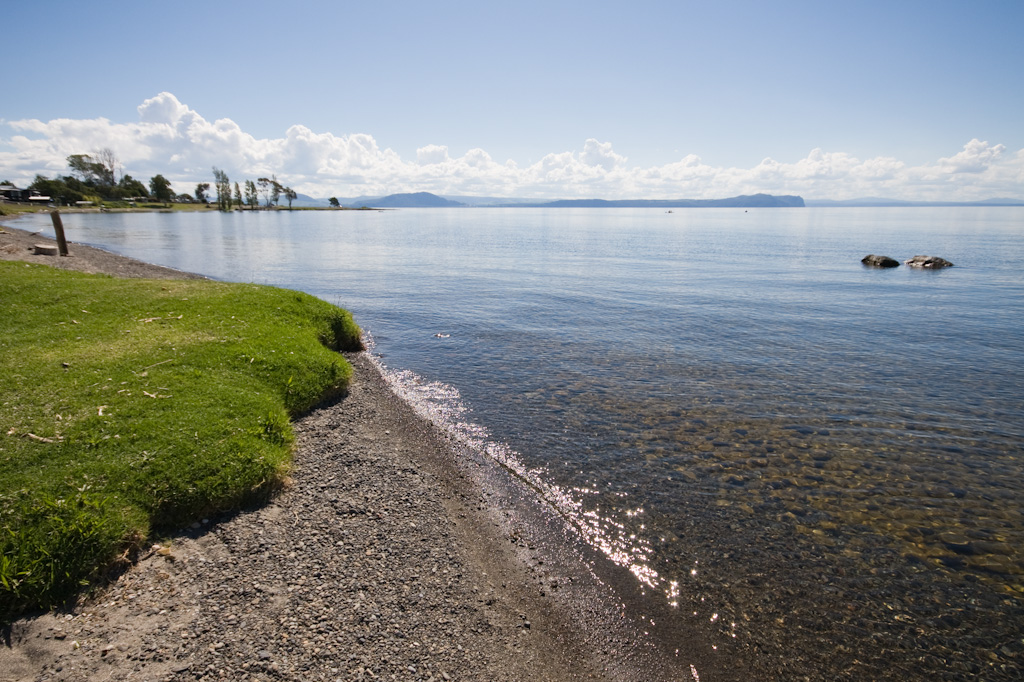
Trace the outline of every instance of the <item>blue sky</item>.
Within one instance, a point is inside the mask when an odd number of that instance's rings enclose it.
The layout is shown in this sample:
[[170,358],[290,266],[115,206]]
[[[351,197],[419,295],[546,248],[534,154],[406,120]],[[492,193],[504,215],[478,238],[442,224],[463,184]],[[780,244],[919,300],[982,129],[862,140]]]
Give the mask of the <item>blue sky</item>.
[[234,180],[272,172],[302,193],[343,196],[398,191],[549,197],[710,197],[761,191],[834,199],[872,195],[914,199],[1024,197],[1024,1],[967,2],[559,2],[319,2],[82,2],[38,0],[31,3],[5,3],[5,100],[0,110],[0,178],[18,181],[64,172],[64,156],[111,148],[136,178],[163,172],[180,192],[211,178],[210,164],[224,168]]

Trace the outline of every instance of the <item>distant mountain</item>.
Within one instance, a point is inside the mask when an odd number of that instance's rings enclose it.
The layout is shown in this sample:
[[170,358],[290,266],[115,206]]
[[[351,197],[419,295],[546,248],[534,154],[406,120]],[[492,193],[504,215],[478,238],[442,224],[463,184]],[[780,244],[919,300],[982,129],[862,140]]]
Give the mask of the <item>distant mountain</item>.
[[[362,196],[351,198],[337,198],[342,206],[353,208],[367,207],[376,208],[464,207],[605,207],[680,208],[703,207],[804,207],[804,201],[800,196],[759,194],[738,196],[724,199],[698,200],[679,199],[671,200],[614,200],[590,199],[545,201],[537,199],[459,196],[442,197],[428,192],[392,194],[382,197]],[[327,200],[317,200],[322,205],[326,205]]]
[[877,197],[866,197],[862,198],[847,200],[833,200],[829,199],[811,200],[805,200],[806,205],[810,207],[868,207],[905,206],[910,204],[904,201]]
[[1002,206],[1024,206],[1024,200],[1020,199],[1004,198],[993,198],[977,202],[977,205]]
[[760,207],[804,207],[804,200],[798,196],[777,196],[765,194],[754,194],[722,199],[706,200],[607,200],[597,199],[563,200],[532,204],[509,204],[517,206],[549,207],[624,208],[694,208],[717,207],[739,207],[743,208]]
[[482,207],[507,206],[515,206],[525,204],[536,204],[542,200],[527,198],[487,197],[483,197],[456,195],[447,195],[444,198],[464,204],[467,206]]
[[[532,198],[484,197],[457,195],[431,195],[427,193],[419,193],[430,196],[435,196],[455,203],[450,205],[462,205],[468,207],[502,207],[541,203],[543,200]],[[380,207],[380,202],[389,197],[363,195],[356,197],[347,198],[337,197],[342,206],[354,208],[367,207]],[[402,195],[388,195],[392,196],[404,196]]]
[[[346,198],[344,197],[336,197],[341,206],[352,208],[369,207],[372,203],[380,198],[379,196],[374,196],[362,195],[362,196]],[[324,200],[329,203],[329,198]]]
[[[943,202],[911,201],[878,197],[865,197],[847,200],[813,199],[804,200],[801,196],[758,194],[711,200],[616,200],[588,199],[548,201],[539,199],[461,196],[441,196],[426,192],[393,194],[384,197],[362,196],[351,198],[339,198],[340,203],[347,207],[403,208],[424,207],[606,207],[678,208],[705,207],[734,207],[747,208],[758,207],[896,207],[961,206],[1024,206],[1024,199],[1006,198],[995,198],[972,202]],[[300,194],[294,206],[328,206],[328,199],[318,199]]]
[[357,207],[367,206],[373,208],[410,208],[433,207],[460,207],[466,205],[460,202],[449,200],[428,192],[420,192],[416,193],[398,193],[376,198],[368,197],[359,197],[353,200],[339,200],[344,206]]
[[834,200],[822,199],[805,201],[808,207],[944,207],[967,206],[1024,206],[1024,200],[1019,199],[997,198],[971,202],[923,201],[912,201],[874,197],[866,197],[847,200]]
[[[326,207],[330,204],[327,199],[317,199],[313,197],[299,193],[296,198],[292,203],[292,206],[297,208]],[[279,205],[287,206],[287,199],[282,197]]]

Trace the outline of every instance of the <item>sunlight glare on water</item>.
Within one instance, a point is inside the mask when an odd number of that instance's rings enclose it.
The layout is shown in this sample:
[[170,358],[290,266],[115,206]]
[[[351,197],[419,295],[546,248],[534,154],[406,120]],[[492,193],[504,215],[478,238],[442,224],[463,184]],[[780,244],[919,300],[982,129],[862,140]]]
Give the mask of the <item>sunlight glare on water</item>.
[[[529,485],[579,531],[586,542],[598,549],[614,563],[626,568],[642,582],[652,588],[658,587],[662,580],[649,564],[652,551],[649,543],[630,534],[623,525],[600,515],[599,510],[585,510],[581,502],[572,494],[547,480],[544,469],[526,467],[511,448],[492,439],[486,428],[469,420],[470,409],[463,402],[457,388],[436,381],[426,382],[410,370],[390,370],[373,351],[374,345],[372,335],[366,334],[364,338],[369,356],[394,392],[414,408],[417,414],[439,427],[450,437],[462,444],[488,456]],[[573,491],[583,495],[591,491],[577,488]]]

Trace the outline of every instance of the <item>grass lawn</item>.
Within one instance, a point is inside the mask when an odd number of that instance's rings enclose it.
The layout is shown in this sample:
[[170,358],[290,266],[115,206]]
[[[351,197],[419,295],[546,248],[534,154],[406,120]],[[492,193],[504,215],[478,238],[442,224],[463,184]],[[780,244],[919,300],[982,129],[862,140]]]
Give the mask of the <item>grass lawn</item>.
[[360,348],[359,331],[348,312],[306,294],[264,286],[206,281],[128,280],[63,271],[19,262],[0,262],[0,621],[7,621],[28,609],[54,607],[78,593],[157,531],[177,529],[211,512],[229,509],[265,496],[281,483],[289,469],[292,440],[290,418],[345,390],[352,367],[336,351]]
[[40,206],[30,203],[20,203],[0,201],[0,216],[8,216],[21,215],[27,213],[31,213],[55,210],[46,206]]

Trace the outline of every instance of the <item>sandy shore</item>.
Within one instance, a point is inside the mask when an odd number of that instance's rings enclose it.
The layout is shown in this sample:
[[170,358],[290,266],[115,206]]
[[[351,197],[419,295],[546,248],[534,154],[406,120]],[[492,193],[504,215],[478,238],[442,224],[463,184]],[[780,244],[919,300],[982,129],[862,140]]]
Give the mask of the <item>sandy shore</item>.
[[[395,396],[369,357],[355,353],[353,386],[346,398],[313,411],[296,423],[297,445],[291,485],[268,505],[201,522],[153,550],[117,581],[69,611],[23,619],[7,630],[0,654],[0,680],[360,680],[691,680],[691,661],[664,650],[645,633],[646,624],[630,616],[605,578],[599,559],[578,542],[572,529],[522,485],[490,460],[458,448]],[[51,241],[13,228],[0,226],[0,257],[126,277],[196,277],[72,243],[70,258],[30,255],[31,244]]]

